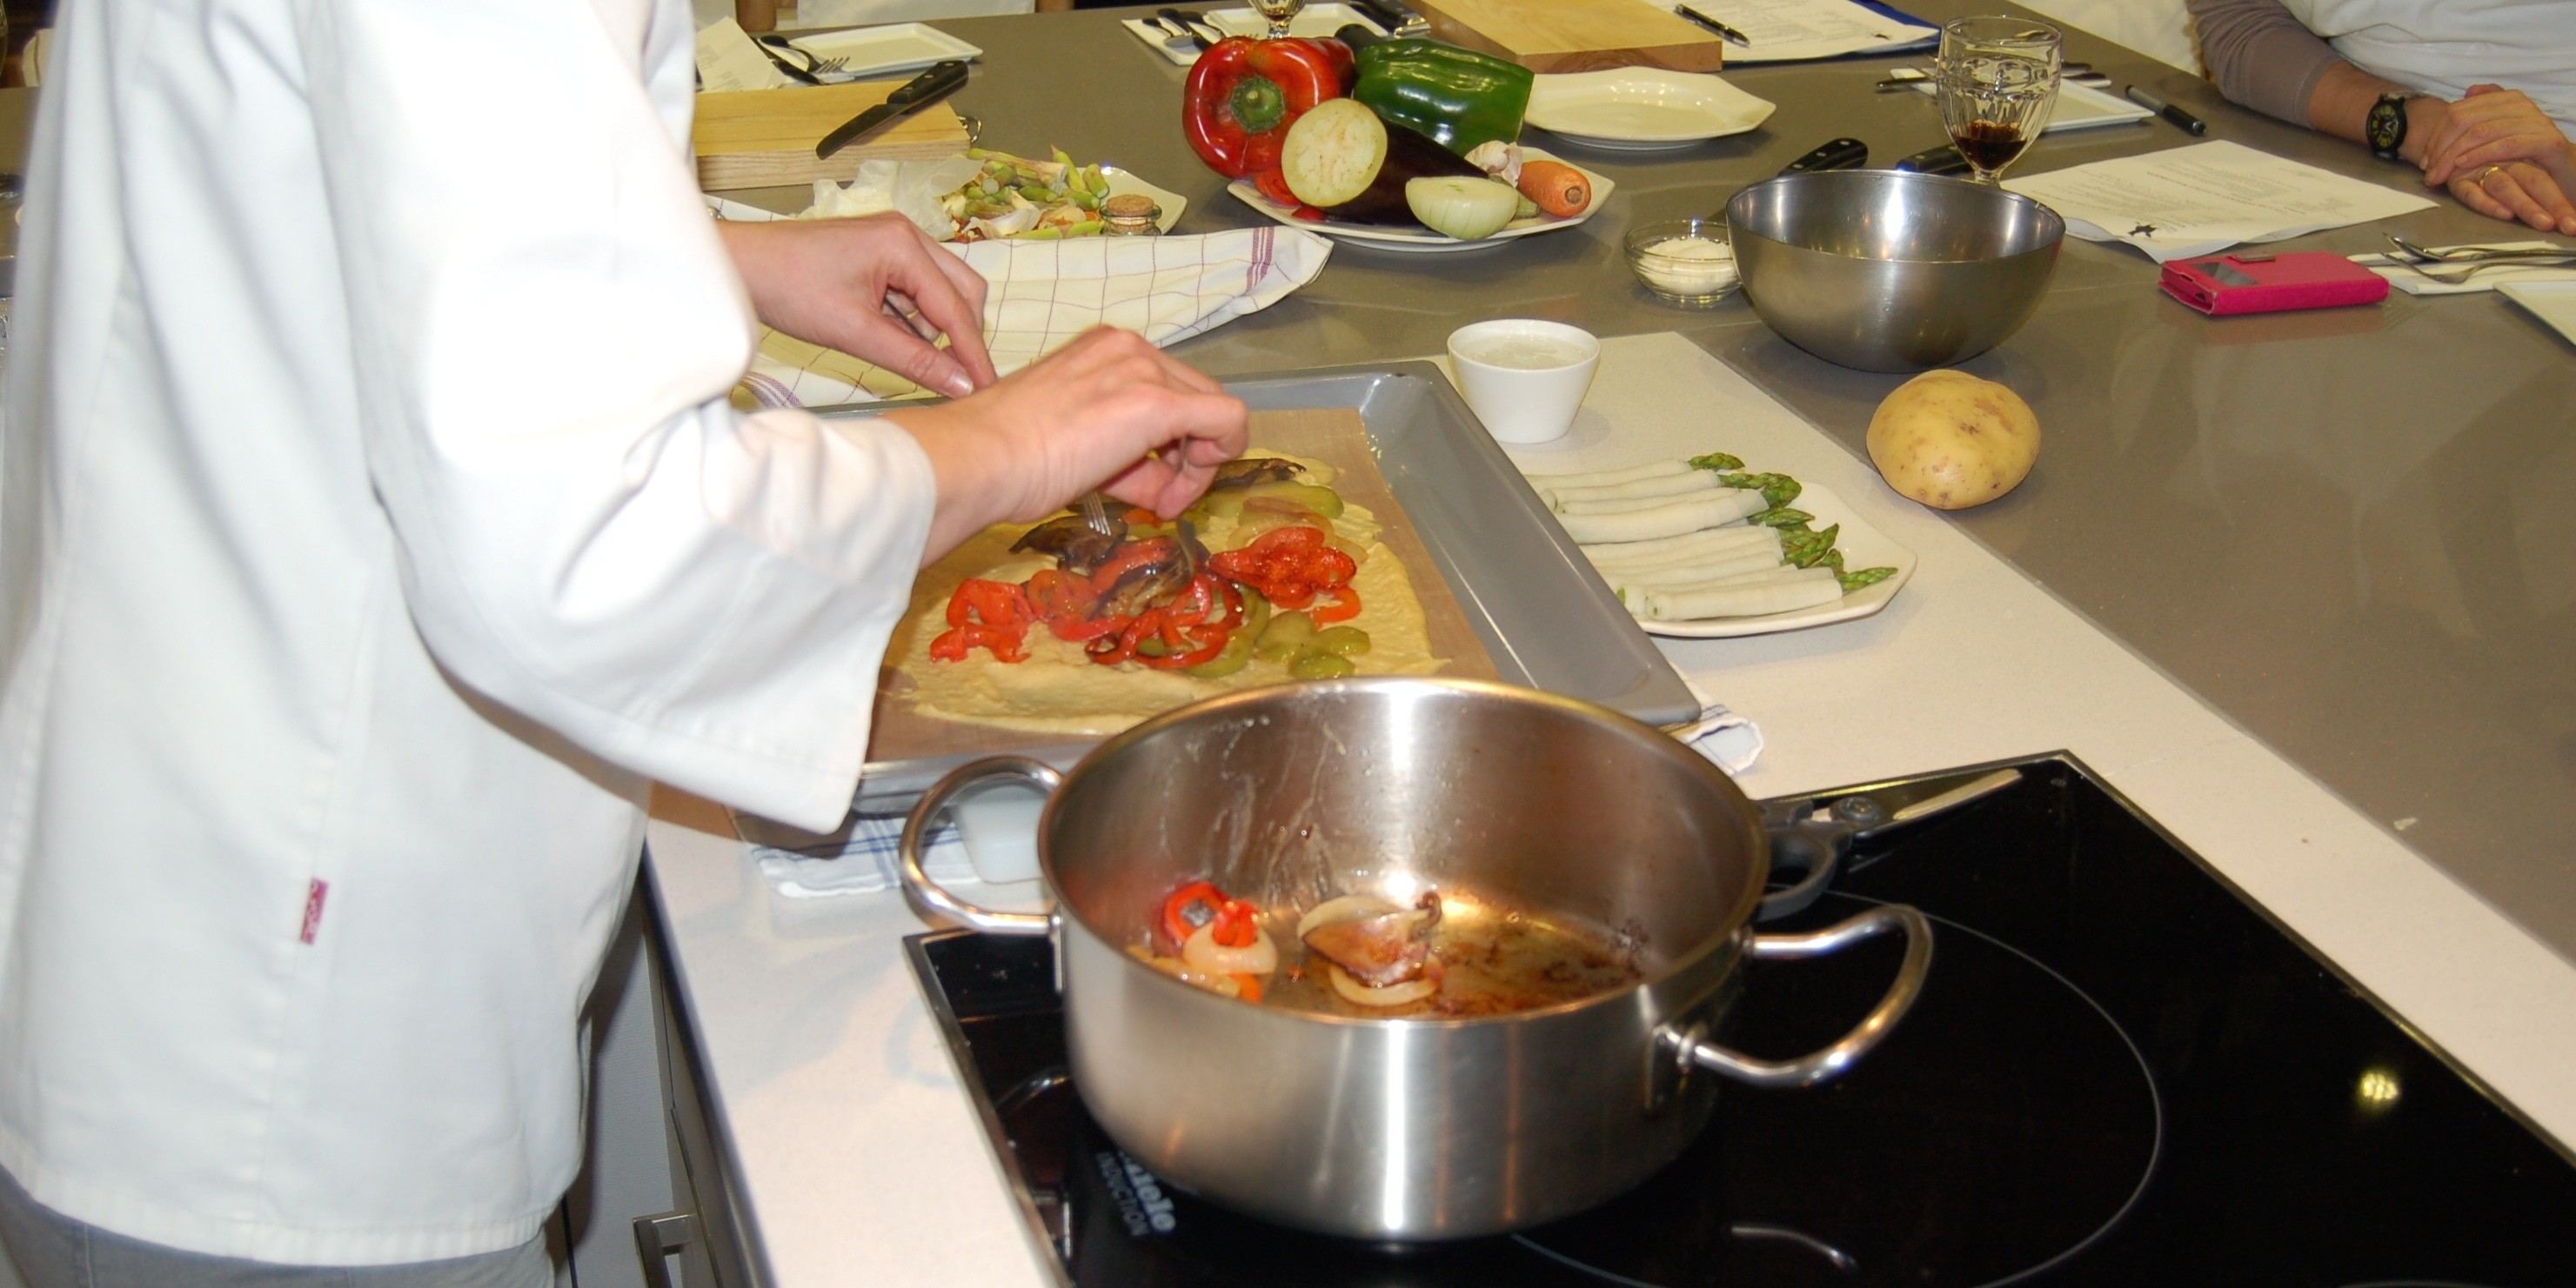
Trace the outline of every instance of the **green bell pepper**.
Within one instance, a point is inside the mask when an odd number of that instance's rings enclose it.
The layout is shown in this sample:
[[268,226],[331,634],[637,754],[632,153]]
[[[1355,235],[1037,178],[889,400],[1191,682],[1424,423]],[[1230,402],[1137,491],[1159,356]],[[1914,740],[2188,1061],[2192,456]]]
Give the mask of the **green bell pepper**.
[[1518,139],[1534,82],[1532,71],[1502,58],[1427,39],[1403,38],[1371,42],[1355,52],[1356,77],[1349,96],[1374,110],[1385,121],[1413,129],[1460,155],[1487,141],[1513,142]]

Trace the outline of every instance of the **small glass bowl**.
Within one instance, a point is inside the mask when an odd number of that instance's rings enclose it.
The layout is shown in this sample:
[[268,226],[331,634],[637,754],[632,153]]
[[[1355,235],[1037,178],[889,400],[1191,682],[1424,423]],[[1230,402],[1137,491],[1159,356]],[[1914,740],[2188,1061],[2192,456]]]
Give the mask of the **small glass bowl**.
[[[1690,218],[1649,223],[1631,230],[1625,242],[1627,260],[1639,279],[1658,299],[1682,307],[1702,308],[1712,306],[1741,287],[1725,225],[1722,220]],[[1701,248],[1714,247],[1716,254]]]

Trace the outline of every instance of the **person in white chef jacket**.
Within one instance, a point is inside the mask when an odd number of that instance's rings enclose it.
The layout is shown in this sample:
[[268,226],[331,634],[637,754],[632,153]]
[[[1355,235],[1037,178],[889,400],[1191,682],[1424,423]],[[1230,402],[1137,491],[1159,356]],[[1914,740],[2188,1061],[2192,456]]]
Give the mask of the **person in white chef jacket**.
[[[634,871],[648,781],[809,826],[835,824],[854,788],[879,660],[918,566],[989,521],[1037,517],[1090,486],[1173,513],[1243,444],[1243,405],[1131,335],[1100,332],[966,400],[852,424],[727,406],[762,319],[964,390],[992,378],[973,322],[982,284],[900,222],[719,230],[702,209],[688,156],[693,32],[679,0],[66,0],[32,150],[0,492],[0,1241],[35,1287],[314,1282],[289,1267],[357,1267],[334,1284],[549,1283],[538,1229],[576,1172],[582,1075],[576,1019]],[[889,305],[952,337],[938,354],[880,311]]]

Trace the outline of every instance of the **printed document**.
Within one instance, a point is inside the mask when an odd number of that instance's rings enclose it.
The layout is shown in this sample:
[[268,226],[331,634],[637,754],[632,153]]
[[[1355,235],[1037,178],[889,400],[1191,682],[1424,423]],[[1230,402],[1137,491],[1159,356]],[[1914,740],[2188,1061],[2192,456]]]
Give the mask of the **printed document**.
[[2267,242],[2408,213],[2436,204],[2422,194],[2351,178],[2273,156],[2232,142],[2214,141],[2147,154],[2104,161],[2004,181],[2004,188],[2047,204],[2065,218],[2069,234],[2088,240],[2124,242],[2159,261],[2210,254],[2238,244]]
[[1812,60],[1853,54],[1893,52],[1938,39],[1938,28],[1904,21],[1848,0],[1685,0],[1689,7],[1744,34],[1750,46],[1727,45],[1723,58],[1730,64]]

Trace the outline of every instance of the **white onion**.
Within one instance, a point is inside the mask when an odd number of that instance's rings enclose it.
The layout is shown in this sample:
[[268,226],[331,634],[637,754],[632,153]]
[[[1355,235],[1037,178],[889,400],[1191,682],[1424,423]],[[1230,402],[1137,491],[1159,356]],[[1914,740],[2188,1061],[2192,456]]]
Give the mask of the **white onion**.
[[1411,214],[1430,230],[1461,241],[1480,241],[1500,231],[1515,218],[1520,196],[1510,185],[1490,179],[1442,176],[1413,178],[1406,182],[1404,193]]
[[1278,954],[1270,938],[1256,927],[1251,944],[1237,947],[1216,944],[1213,935],[1215,924],[1214,920],[1195,929],[1182,946],[1182,961],[1195,970],[1225,974],[1245,973],[1265,976],[1277,970]]
[[1361,919],[1400,911],[1399,906],[1386,900],[1366,894],[1352,894],[1337,897],[1319,904],[1301,917],[1296,928],[1296,937],[1301,941],[1318,927],[1344,921]]
[[1438,982],[1427,975],[1404,983],[1374,988],[1362,984],[1337,965],[1327,963],[1325,968],[1334,990],[1342,997],[1358,1005],[1381,1008],[1405,1005],[1428,998],[1438,991]]

